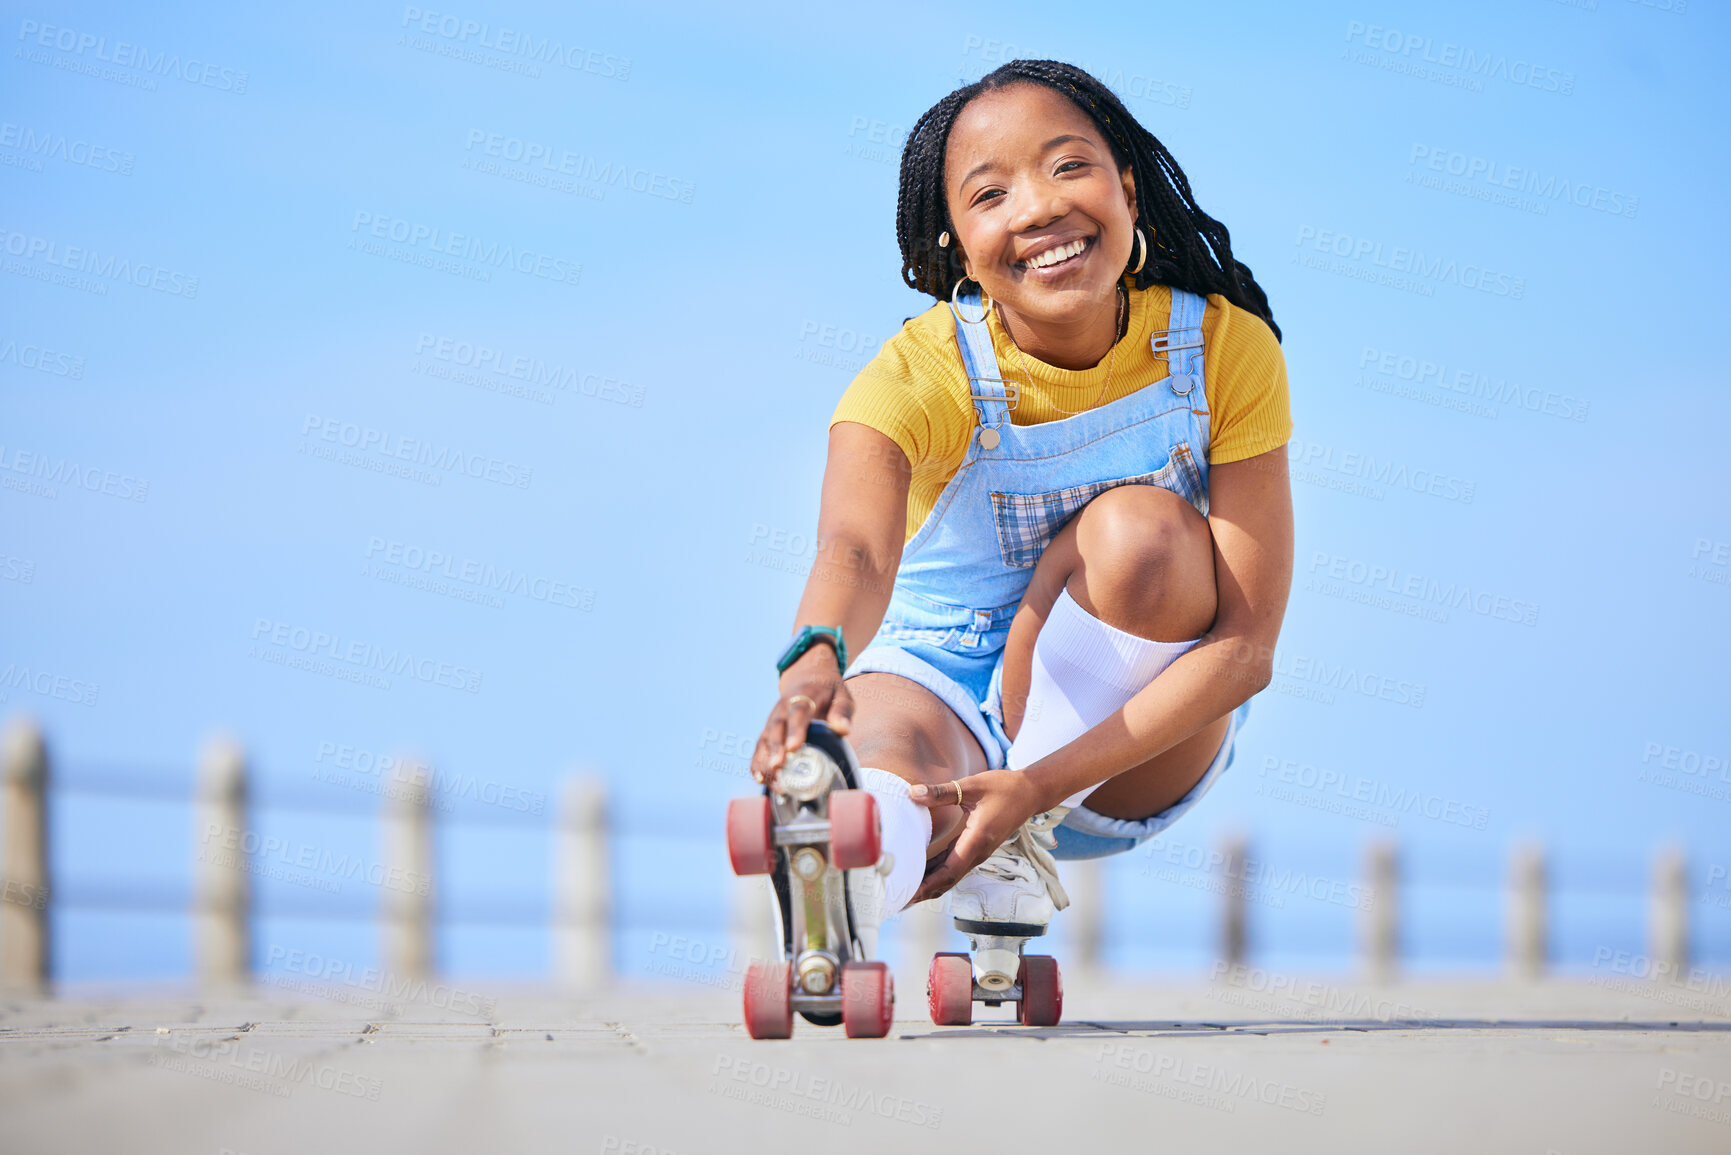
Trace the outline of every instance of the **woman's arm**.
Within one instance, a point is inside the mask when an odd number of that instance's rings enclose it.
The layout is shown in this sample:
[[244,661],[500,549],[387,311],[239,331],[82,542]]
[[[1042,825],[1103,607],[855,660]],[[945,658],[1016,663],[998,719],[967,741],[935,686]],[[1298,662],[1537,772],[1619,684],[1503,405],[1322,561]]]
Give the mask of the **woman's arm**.
[[1239,705],[1271,682],[1273,654],[1289,595],[1293,565],[1294,533],[1286,446],[1250,458],[1211,467],[1209,524],[1214,539],[1218,606],[1215,623],[1200,643],[1182,655],[1120,710],[1077,739],[1024,769],[1043,810],[1155,757]]
[[[892,440],[874,428],[844,420],[832,426],[820,502],[816,553],[790,635],[807,625],[840,627],[849,656],[857,654],[876,634],[889,603],[905,537],[910,468],[906,453]],[[804,741],[808,719],[819,716],[840,733],[847,734],[854,705],[843,685],[834,650],[826,644],[813,645],[780,676],[780,696],[754,750],[751,769],[755,780],[765,781]],[[794,700],[801,695],[814,705]]]

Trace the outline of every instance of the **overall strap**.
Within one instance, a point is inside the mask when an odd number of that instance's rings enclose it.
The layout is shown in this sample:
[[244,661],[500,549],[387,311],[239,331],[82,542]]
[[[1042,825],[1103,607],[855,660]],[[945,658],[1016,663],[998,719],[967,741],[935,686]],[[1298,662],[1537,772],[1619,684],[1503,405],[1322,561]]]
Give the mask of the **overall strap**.
[[[1154,338],[1156,356],[1165,355],[1169,371],[1167,381],[1176,397],[1187,402],[1197,425],[1200,443],[1196,448],[1195,459],[1203,480],[1202,511],[1206,517],[1208,509],[1208,460],[1211,442],[1211,416],[1207,403],[1204,369],[1204,335],[1201,327],[1206,308],[1206,298],[1193,292],[1172,287],[1171,329]],[[1164,350],[1161,345],[1162,336],[1165,340]]]
[[1008,412],[1017,399],[1017,385],[1001,377],[978,285],[958,293],[958,302],[950,307],[955,318],[959,345],[969,384],[969,391],[981,426],[991,428],[1008,423]]
[[1201,327],[1207,300],[1200,295],[1172,286],[1169,328],[1154,335],[1150,344],[1156,357],[1168,361],[1168,385],[1176,396],[1201,403],[1201,409],[1206,410],[1205,395],[1196,393],[1196,386],[1203,384],[1203,333]]

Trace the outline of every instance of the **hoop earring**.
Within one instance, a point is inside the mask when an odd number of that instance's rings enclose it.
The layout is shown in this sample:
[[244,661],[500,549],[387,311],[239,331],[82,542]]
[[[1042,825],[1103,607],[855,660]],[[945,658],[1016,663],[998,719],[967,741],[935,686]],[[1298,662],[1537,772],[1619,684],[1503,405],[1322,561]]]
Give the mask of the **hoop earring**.
[[1145,263],[1147,254],[1147,245],[1142,232],[1139,227],[1134,229],[1139,254],[1137,262],[1134,268],[1129,271],[1132,276],[1140,273]]
[[965,277],[957,280],[952,289],[949,306],[958,323],[969,324],[976,324],[984,322],[991,307],[992,302],[981,285],[981,307],[982,311],[980,317],[973,319],[966,318],[959,312],[957,296],[963,283],[973,278]]

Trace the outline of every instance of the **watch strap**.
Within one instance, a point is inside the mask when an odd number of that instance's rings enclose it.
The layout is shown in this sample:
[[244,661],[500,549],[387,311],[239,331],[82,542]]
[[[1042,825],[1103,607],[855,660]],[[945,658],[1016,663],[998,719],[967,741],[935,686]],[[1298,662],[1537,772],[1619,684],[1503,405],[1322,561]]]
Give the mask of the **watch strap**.
[[782,673],[816,643],[827,642],[834,648],[839,670],[845,673],[847,663],[845,643],[839,628],[809,625],[802,628],[777,661],[777,673]]

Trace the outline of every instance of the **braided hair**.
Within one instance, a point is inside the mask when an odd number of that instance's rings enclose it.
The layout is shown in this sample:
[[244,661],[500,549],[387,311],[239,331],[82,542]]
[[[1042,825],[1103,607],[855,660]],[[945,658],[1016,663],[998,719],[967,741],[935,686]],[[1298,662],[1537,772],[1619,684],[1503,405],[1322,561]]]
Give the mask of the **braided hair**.
[[938,247],[939,233],[949,228],[943,168],[948,139],[960,111],[978,95],[1019,83],[1037,83],[1058,91],[1089,116],[1106,142],[1120,170],[1128,166],[1134,174],[1138,221],[1152,225],[1154,237],[1134,285],[1141,290],[1159,282],[1201,294],[1217,293],[1264,320],[1279,340],[1266,294],[1247,266],[1233,257],[1227,227],[1198,208],[1185,173],[1158,139],[1139,124],[1110,89],[1079,67],[1051,60],[1015,60],[950,93],[920,117],[909,133],[901,159],[897,214],[897,238],[903,260],[902,278],[909,287],[943,301],[949,299],[956,283],[967,278],[956,243]]

